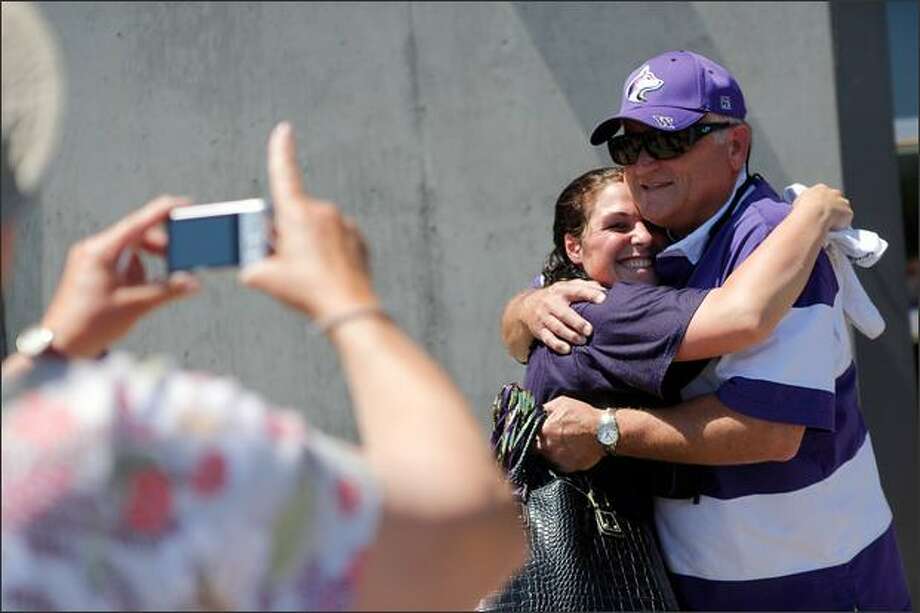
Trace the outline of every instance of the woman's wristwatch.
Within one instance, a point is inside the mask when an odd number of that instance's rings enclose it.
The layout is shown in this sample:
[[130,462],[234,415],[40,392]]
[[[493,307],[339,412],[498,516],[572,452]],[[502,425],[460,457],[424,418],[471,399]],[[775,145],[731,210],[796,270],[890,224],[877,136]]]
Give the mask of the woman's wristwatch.
[[36,359],[42,357],[49,357],[57,359],[66,359],[68,357],[53,347],[54,335],[53,331],[40,325],[34,325],[29,327],[19,334],[16,340],[16,348],[18,353],[31,359]]
[[608,454],[615,455],[616,449],[620,434],[615,414],[617,409],[609,408],[603,411],[599,421],[596,433],[596,437],[598,441]]

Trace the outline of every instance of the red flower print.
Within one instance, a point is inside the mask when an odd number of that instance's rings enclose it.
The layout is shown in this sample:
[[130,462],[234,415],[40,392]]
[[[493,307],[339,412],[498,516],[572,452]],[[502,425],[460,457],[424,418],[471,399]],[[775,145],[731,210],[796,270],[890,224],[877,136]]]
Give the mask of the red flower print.
[[226,480],[226,463],[223,456],[219,452],[211,451],[203,456],[196,467],[192,477],[192,484],[195,491],[202,496],[207,496],[214,495],[222,489]]
[[353,514],[359,505],[360,501],[360,492],[353,482],[345,479],[338,479],[336,485],[339,511],[344,515],[348,516]]
[[123,509],[123,516],[127,523],[134,531],[149,536],[155,536],[161,533],[168,524],[172,513],[172,493],[169,478],[164,472],[156,468],[147,468],[134,473],[130,478],[128,495],[126,503]]

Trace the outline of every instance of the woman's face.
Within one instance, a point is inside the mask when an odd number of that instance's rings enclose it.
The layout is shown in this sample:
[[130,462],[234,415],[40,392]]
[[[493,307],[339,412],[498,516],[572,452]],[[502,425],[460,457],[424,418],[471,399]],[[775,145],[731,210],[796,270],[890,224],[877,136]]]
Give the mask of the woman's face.
[[653,284],[657,282],[653,266],[654,256],[665,244],[665,237],[656,229],[652,230],[642,219],[625,183],[620,182],[611,184],[599,191],[587,208],[588,218],[582,236],[565,235],[566,249],[572,262],[581,265],[589,277],[608,287],[619,281]]

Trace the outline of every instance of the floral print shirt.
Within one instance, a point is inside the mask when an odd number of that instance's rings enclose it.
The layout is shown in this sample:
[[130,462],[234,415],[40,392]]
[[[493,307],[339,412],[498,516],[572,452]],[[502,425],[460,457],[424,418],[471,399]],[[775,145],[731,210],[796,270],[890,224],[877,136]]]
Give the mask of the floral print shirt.
[[230,379],[180,371],[159,360],[141,362],[117,353],[100,362],[42,362],[20,382],[5,382],[2,422],[2,610],[51,609],[183,610],[192,608],[333,610],[348,608],[364,554],[376,534],[380,496],[367,466],[345,445],[311,428],[294,411],[274,409]]

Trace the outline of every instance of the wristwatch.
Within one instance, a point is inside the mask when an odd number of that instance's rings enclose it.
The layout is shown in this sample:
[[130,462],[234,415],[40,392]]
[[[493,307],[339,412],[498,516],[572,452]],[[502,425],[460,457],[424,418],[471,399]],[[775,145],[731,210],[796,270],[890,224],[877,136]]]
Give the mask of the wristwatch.
[[53,348],[52,344],[54,340],[54,333],[49,329],[40,325],[33,325],[21,332],[16,339],[16,347],[18,352],[24,356],[33,359],[45,356],[61,359],[66,357]]
[[601,446],[605,449],[608,454],[614,455],[619,438],[619,430],[615,415],[616,409],[609,408],[603,411],[597,428],[596,437]]

